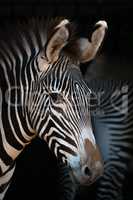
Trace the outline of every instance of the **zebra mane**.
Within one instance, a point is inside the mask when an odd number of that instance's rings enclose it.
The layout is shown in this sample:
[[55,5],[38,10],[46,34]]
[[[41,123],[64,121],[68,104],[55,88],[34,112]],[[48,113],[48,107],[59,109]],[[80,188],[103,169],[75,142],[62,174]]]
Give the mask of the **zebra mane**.
[[[27,19],[25,18],[17,20],[11,21],[6,21],[6,22],[2,24],[0,31],[0,50],[2,50],[4,45],[5,49],[6,48],[9,46],[13,48],[16,48],[12,46],[14,46],[14,42],[20,44],[21,46],[23,45],[22,38],[25,38],[28,42],[28,39],[32,39],[32,35],[36,38],[40,50],[43,48],[46,41],[47,40],[51,37],[55,30],[54,27],[55,27],[65,18],[59,17],[57,17],[52,19],[41,17],[37,17],[39,18],[35,18]],[[77,59],[79,55],[78,56],[78,51],[76,51],[77,47],[77,42],[76,44],[77,36],[76,26],[75,24],[70,22],[70,23],[66,25],[69,31],[69,35],[70,35],[68,43],[63,49],[63,52],[73,59]]]

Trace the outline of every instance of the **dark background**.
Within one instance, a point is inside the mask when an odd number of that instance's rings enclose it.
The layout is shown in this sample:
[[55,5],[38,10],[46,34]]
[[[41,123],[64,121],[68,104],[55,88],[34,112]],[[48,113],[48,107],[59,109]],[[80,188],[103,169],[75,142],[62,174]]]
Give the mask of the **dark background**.
[[[89,76],[107,79],[133,79],[133,68],[132,64],[133,50],[133,8],[132,1],[124,0],[54,0],[0,0],[0,23],[4,23],[7,20],[13,21],[20,18],[36,16],[65,16],[75,21],[79,25],[78,28],[81,35],[86,36],[91,30],[94,23],[104,18],[108,23],[108,31],[102,48],[96,60],[92,65],[88,67],[87,71]],[[36,139],[19,157],[17,161],[17,166],[12,184],[6,197],[7,200],[12,199],[33,199],[47,199],[49,200],[56,196],[56,187],[55,187],[57,176],[56,162],[54,158],[48,150],[47,146],[40,140]],[[129,172],[129,176],[125,182],[125,186],[124,190],[126,194],[126,200],[133,195],[132,186],[132,172]],[[90,195],[93,195],[93,185],[90,190]],[[49,195],[49,199],[45,197]]]

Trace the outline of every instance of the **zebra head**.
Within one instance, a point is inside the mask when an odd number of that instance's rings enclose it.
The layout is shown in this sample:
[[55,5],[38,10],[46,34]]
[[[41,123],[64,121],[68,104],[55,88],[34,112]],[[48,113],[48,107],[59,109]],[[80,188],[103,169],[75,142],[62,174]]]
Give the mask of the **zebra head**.
[[[103,171],[103,166],[101,157],[93,134],[93,130],[91,124],[91,119],[89,107],[89,99],[91,92],[84,82],[79,66],[80,62],[86,62],[93,59],[104,37],[106,24],[103,20],[96,24],[100,26],[92,33],[91,42],[84,38],[73,41],[70,41],[71,29],[69,21],[65,19],[56,25],[48,39],[43,50],[37,55],[35,63],[39,71],[36,80],[32,86],[35,91],[30,100],[30,112],[31,122],[38,135],[46,141],[49,147],[60,160],[70,166],[72,173],[78,182],[82,184],[89,184],[95,180]],[[70,51],[68,50],[72,48],[76,56],[74,57]]]

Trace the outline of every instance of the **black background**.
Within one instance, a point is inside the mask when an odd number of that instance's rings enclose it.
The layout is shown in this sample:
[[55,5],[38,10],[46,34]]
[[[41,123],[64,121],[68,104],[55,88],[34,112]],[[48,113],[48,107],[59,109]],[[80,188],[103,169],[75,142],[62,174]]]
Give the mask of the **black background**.
[[[86,36],[92,28],[93,24],[99,20],[104,19],[108,22],[108,30],[104,44],[97,58],[97,63],[94,63],[93,67],[88,68],[88,74],[98,77],[108,79],[108,78],[123,79],[133,79],[133,68],[132,64],[133,50],[133,18],[132,20],[133,7],[132,2],[125,0],[54,0],[0,0],[0,22],[2,23],[6,20],[14,20],[25,17],[40,16],[65,16],[75,21],[78,25],[79,31],[81,35]],[[53,199],[56,195],[56,189],[55,185],[57,176],[56,171],[56,162],[54,158],[48,150],[47,146],[40,140],[36,139],[19,157],[17,160],[17,165],[12,184],[6,196],[6,200],[17,199],[49,199]],[[124,190],[126,194],[126,200],[133,198],[132,186],[132,173],[130,172],[125,184]],[[90,190],[89,195],[80,199],[89,199],[91,194],[93,197],[93,185]],[[96,64],[100,62],[100,67]]]

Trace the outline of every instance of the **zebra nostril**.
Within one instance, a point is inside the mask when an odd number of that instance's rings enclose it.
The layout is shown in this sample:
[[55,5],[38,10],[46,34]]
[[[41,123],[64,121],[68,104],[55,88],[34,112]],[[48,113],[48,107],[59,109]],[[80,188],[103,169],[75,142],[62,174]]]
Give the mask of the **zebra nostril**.
[[88,176],[91,176],[92,175],[91,171],[88,166],[85,166],[84,170],[84,174]]

